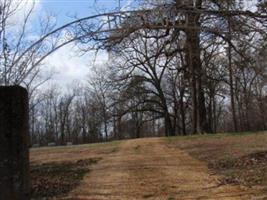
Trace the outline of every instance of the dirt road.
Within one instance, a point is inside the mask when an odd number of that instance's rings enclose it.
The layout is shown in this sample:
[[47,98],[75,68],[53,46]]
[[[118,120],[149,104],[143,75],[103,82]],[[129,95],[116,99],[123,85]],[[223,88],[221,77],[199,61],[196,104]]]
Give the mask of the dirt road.
[[125,141],[121,143],[117,151],[113,152],[102,159],[98,164],[94,165],[90,173],[86,176],[81,185],[72,192],[68,199],[92,200],[113,199],[120,200],[149,199],[172,200],[176,199],[179,200],[196,199],[201,200],[214,199],[227,200],[250,199],[252,194],[250,190],[239,186],[229,185],[219,185],[218,178],[214,175],[210,175],[207,166],[203,163],[193,158],[186,153],[176,148],[169,147],[164,139],[154,138],[156,139],[142,139]]

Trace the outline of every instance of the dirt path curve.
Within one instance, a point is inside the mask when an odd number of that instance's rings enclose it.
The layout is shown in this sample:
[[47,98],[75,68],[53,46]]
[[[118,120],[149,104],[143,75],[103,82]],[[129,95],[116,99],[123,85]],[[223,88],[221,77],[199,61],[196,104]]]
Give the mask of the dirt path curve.
[[207,167],[205,164],[193,158],[186,153],[175,148],[168,147],[165,139],[155,138],[153,139],[141,139],[122,142],[118,151],[108,155],[91,169],[93,170],[88,174],[80,187],[73,191],[69,199],[92,200],[114,199],[119,200],[149,199],[170,200],[185,200],[190,199],[205,200],[210,199],[217,200],[227,200],[250,199],[250,191],[244,188],[229,185],[219,186],[216,180],[218,177],[209,175]]

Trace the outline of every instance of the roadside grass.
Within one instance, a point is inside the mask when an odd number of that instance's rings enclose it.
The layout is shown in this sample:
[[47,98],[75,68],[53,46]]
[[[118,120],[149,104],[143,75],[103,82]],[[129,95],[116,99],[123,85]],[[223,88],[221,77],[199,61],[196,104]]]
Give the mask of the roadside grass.
[[255,133],[248,132],[244,133],[237,133],[215,134],[197,135],[181,137],[174,137],[166,138],[168,145],[179,148],[187,152],[194,157],[202,161],[206,162],[212,174],[213,173],[221,176],[220,184],[237,184],[251,187],[256,186],[261,186],[265,191],[267,188],[267,132],[257,132]]
[[134,147],[134,149],[136,153],[140,153],[141,146],[139,145],[138,145]]
[[103,155],[112,153],[117,152],[121,141],[114,141],[110,142],[101,143],[89,144],[79,145],[65,146],[49,147],[31,148],[30,151],[30,158],[31,164],[38,163],[57,162],[72,161],[76,161],[82,159],[87,159],[94,158],[96,154],[97,155]]
[[197,139],[212,138],[217,138],[234,137],[245,137],[251,135],[262,135],[267,134],[267,131],[260,131],[256,132],[234,132],[224,133],[208,134],[196,135],[198,134],[184,136],[180,136],[166,137],[166,139],[170,141],[175,140],[192,140]]
[[46,146],[35,148],[30,148],[31,152],[39,151],[43,151],[50,152],[48,151],[54,152],[55,150],[60,152],[61,151],[71,150],[72,151],[74,150],[86,148],[86,149],[91,148],[89,149],[106,146],[112,147],[110,146],[119,146],[117,145],[121,143],[121,141],[112,141],[110,142],[95,143],[89,144],[74,145],[68,146],[54,146],[50,147]]
[[[267,132],[247,133],[237,133],[213,134],[172,137],[166,138],[167,145],[172,147],[181,149],[187,152],[194,157],[202,161],[206,162],[212,174],[220,175],[221,179],[219,184],[237,184],[252,187],[261,186],[263,190],[267,191]],[[66,195],[80,184],[86,174],[90,172],[90,166],[96,163],[106,156],[111,156],[108,154],[116,153],[120,147],[121,141],[116,141],[112,142],[86,145],[56,147],[30,149],[31,170],[33,199],[47,199]],[[136,145],[133,150],[139,154],[140,146]],[[148,195],[143,198],[153,198]]]
[[58,197],[61,197],[68,194],[68,193],[79,185],[85,175],[90,171],[89,166],[96,163],[102,158],[96,158],[94,159],[80,160],[72,162],[49,163],[38,165],[32,165],[30,170],[31,176],[31,183],[32,187],[31,189],[32,199],[46,199]]
[[100,143],[96,144],[78,145],[68,146],[54,147],[50,147],[34,148],[30,150],[30,167],[32,199],[53,199],[59,197],[63,197],[80,185],[85,175],[90,172],[90,167],[95,164],[99,161],[105,156],[109,156],[109,154],[117,152],[119,148],[120,141],[113,141],[115,142]]

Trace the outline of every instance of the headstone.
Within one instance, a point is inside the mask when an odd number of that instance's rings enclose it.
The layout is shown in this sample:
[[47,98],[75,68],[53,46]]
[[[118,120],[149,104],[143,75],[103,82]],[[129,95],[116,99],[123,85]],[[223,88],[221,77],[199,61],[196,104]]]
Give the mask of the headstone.
[[56,143],[52,142],[50,143],[48,143],[48,145],[49,147],[56,146]]
[[40,147],[40,144],[33,144],[32,146],[33,148],[37,148]]
[[28,123],[28,95],[27,91],[23,88],[18,86],[9,86],[11,87],[0,86],[0,199],[7,200],[26,200],[30,199],[30,191],[29,158],[29,137],[28,133],[29,128]]
[[74,144],[71,142],[67,142],[67,146],[72,146]]

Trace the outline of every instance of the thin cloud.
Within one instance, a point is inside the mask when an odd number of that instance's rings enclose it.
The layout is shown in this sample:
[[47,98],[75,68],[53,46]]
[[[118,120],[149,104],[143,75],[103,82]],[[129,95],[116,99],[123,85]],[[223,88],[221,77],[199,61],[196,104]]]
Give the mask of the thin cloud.
[[47,66],[46,70],[49,72],[53,71],[56,73],[53,77],[54,81],[59,84],[65,86],[71,83],[76,80],[80,80],[83,81],[87,79],[88,73],[90,73],[90,66],[94,66],[103,65],[107,62],[108,58],[108,54],[104,51],[99,53],[95,58],[95,56],[94,52],[90,52],[82,56],[77,55],[78,48],[72,45],[68,45],[64,47],[63,47],[59,50],[46,59],[45,65]]

